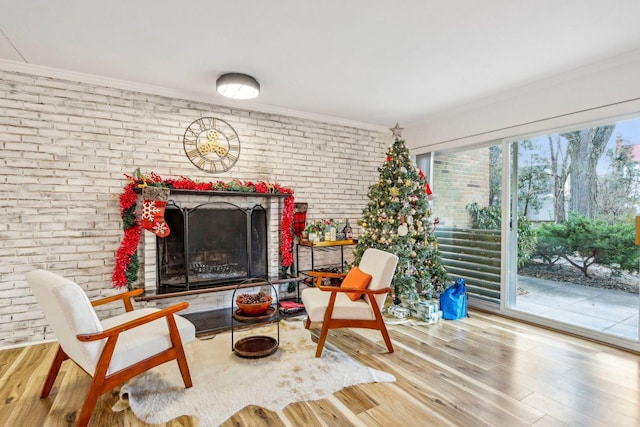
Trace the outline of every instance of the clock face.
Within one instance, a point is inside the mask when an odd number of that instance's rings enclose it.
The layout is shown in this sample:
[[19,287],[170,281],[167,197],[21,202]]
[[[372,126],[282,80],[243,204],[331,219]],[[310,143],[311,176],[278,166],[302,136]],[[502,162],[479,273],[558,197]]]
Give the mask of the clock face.
[[240,141],[236,132],[233,127],[223,120],[215,118],[208,117],[198,119],[191,123],[186,130],[184,135],[183,142],[185,152],[190,161],[197,167],[205,171],[212,173],[221,173],[229,170],[235,164],[239,157],[240,151]]

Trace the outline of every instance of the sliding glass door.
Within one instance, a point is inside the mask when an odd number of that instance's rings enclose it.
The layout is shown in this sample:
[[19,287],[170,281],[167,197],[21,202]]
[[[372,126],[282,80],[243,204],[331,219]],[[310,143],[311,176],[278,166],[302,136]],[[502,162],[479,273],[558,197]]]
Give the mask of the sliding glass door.
[[510,154],[509,194],[511,210],[509,217],[517,232],[511,234],[511,241],[516,241],[517,251],[509,257],[515,265],[516,275],[511,270],[506,286],[505,308],[546,319],[570,330],[582,330],[595,337],[609,336],[638,342],[638,320],[640,307],[638,268],[640,261],[640,246],[635,246],[635,218],[640,212],[640,120],[636,119],[578,128],[566,131],[532,136],[505,144]]
[[[444,264],[451,280],[459,278],[464,279],[469,293],[480,304],[499,307],[501,296],[501,212],[502,148],[499,141],[495,144],[480,148],[455,152],[435,152],[432,158],[432,171],[433,209],[436,225],[435,233],[439,241]],[[421,159],[418,155],[417,164],[421,165]]]
[[640,301],[639,283],[640,247],[635,241],[635,221],[640,212],[640,119],[615,121],[510,140],[492,142],[477,148],[446,152],[429,153],[433,192],[433,211],[438,220],[436,232],[450,279],[464,278],[468,285],[470,305],[502,312],[509,315],[596,339],[632,348],[638,348]]

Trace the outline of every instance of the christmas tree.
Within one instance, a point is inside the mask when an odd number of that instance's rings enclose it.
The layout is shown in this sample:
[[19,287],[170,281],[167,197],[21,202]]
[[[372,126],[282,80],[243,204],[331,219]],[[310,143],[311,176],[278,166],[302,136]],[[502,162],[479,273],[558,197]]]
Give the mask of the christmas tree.
[[446,282],[446,272],[442,263],[438,243],[434,234],[434,221],[426,192],[430,192],[427,181],[422,172],[412,161],[404,141],[400,139],[401,128],[397,125],[391,129],[395,141],[388,149],[385,162],[378,169],[380,175],[378,182],[369,188],[368,196],[370,201],[364,209],[359,223],[362,228],[354,254],[354,265],[358,264],[365,250],[370,247],[396,254],[399,258],[398,266],[391,285],[396,300],[415,301],[422,295],[429,297],[438,295]]

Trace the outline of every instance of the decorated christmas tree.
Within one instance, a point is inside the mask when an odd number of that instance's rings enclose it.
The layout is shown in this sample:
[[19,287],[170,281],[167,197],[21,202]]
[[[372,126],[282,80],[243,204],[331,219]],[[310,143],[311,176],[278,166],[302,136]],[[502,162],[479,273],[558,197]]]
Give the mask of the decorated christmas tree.
[[354,254],[354,265],[358,264],[365,250],[370,247],[376,248],[396,254],[399,258],[397,269],[391,285],[395,300],[416,301],[422,295],[428,298],[439,294],[444,287],[446,279],[446,272],[442,263],[438,243],[434,234],[434,223],[427,193],[431,193],[427,180],[422,172],[412,161],[404,141],[400,139],[401,128],[397,125],[392,129],[394,141],[386,153],[386,160],[379,169],[379,181],[369,188],[368,196],[370,201],[364,209],[359,223],[362,228]]

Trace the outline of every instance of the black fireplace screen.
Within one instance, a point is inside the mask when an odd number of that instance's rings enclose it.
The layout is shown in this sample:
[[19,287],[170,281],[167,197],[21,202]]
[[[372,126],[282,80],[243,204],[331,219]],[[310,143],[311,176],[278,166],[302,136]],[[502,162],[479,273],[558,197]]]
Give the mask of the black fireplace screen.
[[200,205],[194,208],[184,208],[173,202],[169,202],[165,214],[165,219],[170,229],[170,234],[164,238],[157,238],[158,293],[172,292],[179,288],[183,290],[220,286],[237,282],[249,278],[264,278],[268,277],[267,260],[267,219],[266,210],[259,204],[247,210],[229,203],[211,203]]

